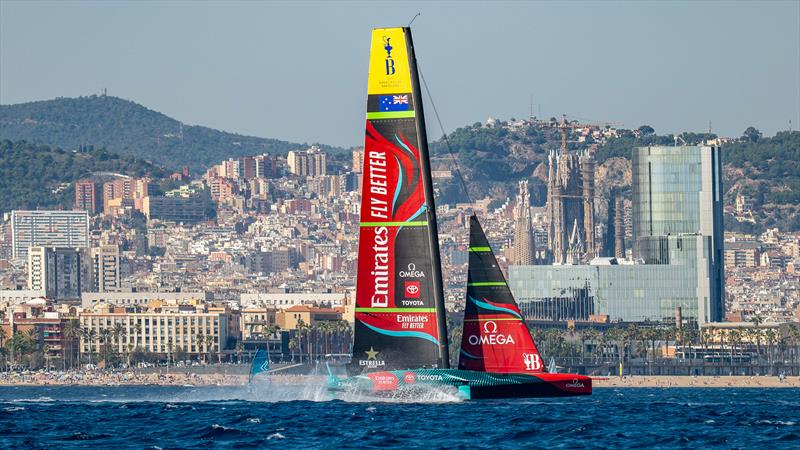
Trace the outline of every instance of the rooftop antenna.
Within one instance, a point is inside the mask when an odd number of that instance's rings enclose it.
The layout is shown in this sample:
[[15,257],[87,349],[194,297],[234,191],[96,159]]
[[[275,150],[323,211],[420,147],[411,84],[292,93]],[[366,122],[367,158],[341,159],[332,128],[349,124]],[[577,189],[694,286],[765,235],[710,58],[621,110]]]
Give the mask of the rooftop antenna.
[[416,18],[422,14],[418,12],[411,20],[408,25],[408,26],[410,29],[411,25]]
[[712,132],[712,124],[710,119],[708,122],[708,134],[711,134]]

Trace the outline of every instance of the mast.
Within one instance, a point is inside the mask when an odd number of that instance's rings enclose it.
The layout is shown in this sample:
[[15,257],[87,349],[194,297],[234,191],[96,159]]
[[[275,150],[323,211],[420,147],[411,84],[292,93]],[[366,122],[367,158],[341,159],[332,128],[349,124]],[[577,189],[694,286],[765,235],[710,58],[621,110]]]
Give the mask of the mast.
[[406,36],[412,85],[412,96],[417,113],[415,120],[416,127],[419,138],[419,145],[423,187],[430,206],[427,210],[428,219],[430,224],[429,243],[433,268],[433,291],[439,334],[438,338],[439,344],[440,359],[439,366],[446,369],[450,368],[448,335],[446,319],[446,311],[444,301],[443,284],[438,236],[438,228],[428,145],[419,77],[411,30],[408,26],[403,29]]

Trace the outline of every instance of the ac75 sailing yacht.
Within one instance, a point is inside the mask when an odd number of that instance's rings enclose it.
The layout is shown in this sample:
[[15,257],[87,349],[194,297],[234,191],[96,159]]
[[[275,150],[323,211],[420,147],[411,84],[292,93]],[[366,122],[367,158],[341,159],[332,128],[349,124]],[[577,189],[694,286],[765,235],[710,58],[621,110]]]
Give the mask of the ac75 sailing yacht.
[[355,390],[373,394],[413,392],[426,385],[454,386],[465,398],[501,398],[584,395],[591,394],[591,378],[579,375],[546,373],[540,355],[476,217],[472,216],[470,222],[469,268],[464,328],[458,370],[450,368],[436,215],[420,87],[410,28],[373,29],[369,71],[353,354],[346,379],[331,375],[328,384],[330,390]]

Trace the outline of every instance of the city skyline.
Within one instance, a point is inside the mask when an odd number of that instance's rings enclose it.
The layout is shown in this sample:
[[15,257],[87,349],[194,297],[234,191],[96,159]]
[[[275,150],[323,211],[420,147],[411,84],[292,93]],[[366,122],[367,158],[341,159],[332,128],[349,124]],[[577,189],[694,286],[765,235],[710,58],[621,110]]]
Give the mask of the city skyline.
[[[646,123],[663,133],[712,129],[725,136],[738,136],[750,124],[770,135],[800,123],[800,25],[800,4],[791,2],[671,4],[667,5],[510,3],[499,9],[482,3],[468,4],[453,14],[447,3],[389,5],[300,3],[234,4],[227,9],[211,3],[189,9],[173,3],[148,4],[38,3],[2,2],[0,10],[0,103],[9,104],[66,96],[92,95],[107,88],[110,95],[128,98],[186,122],[251,135],[350,147],[361,145],[364,88],[367,74],[364,38],[374,26],[396,25],[422,12],[413,24],[420,48],[420,64],[448,131],[493,115],[504,119],[527,116],[532,112],[543,117],[569,115],[603,121],[621,121],[630,129]],[[52,67],[71,67],[70,71],[52,71]],[[475,55],[486,64],[470,64]],[[441,134],[430,126],[432,139]]]

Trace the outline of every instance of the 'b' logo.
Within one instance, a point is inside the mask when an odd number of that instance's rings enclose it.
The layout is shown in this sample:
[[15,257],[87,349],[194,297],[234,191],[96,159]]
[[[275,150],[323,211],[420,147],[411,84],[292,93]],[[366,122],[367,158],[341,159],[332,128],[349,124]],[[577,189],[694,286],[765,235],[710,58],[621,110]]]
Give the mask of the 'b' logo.
[[387,58],[385,62],[386,62],[386,75],[391,75],[395,74],[395,63],[393,59]]

